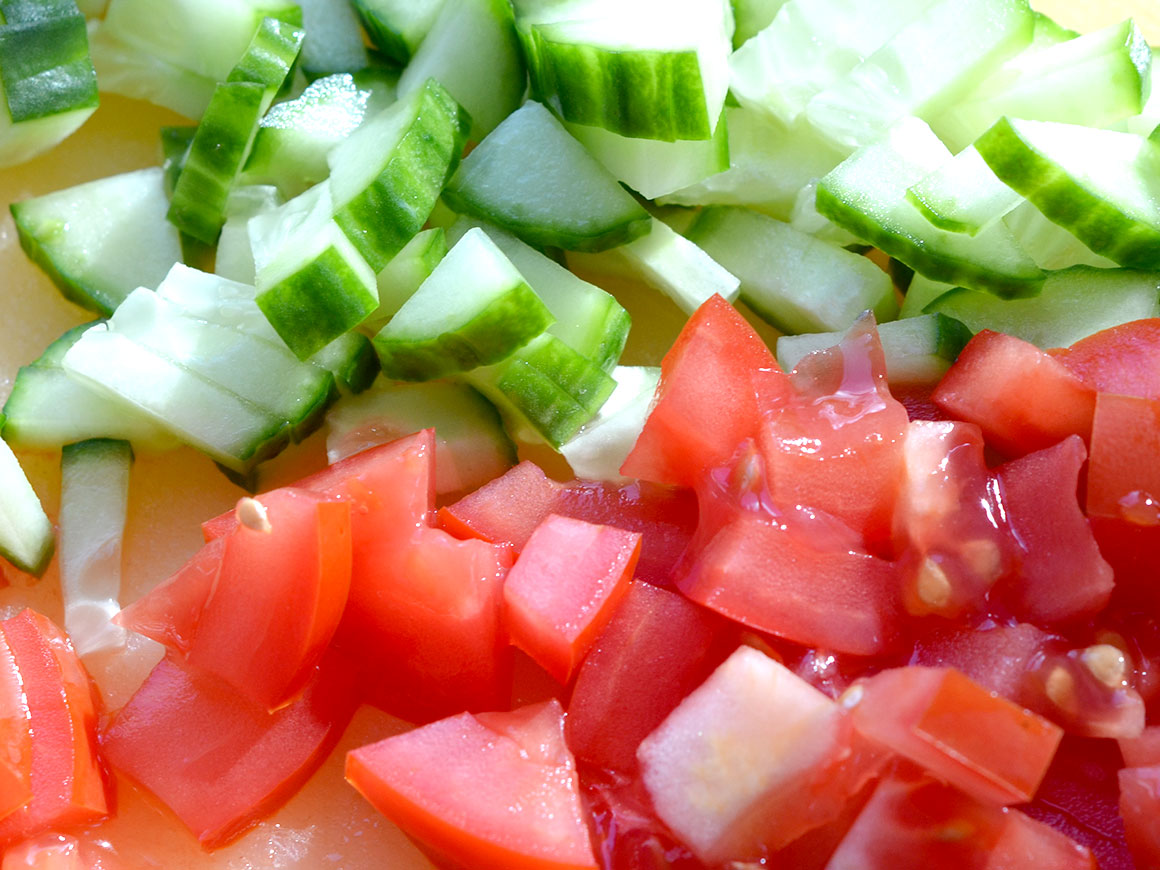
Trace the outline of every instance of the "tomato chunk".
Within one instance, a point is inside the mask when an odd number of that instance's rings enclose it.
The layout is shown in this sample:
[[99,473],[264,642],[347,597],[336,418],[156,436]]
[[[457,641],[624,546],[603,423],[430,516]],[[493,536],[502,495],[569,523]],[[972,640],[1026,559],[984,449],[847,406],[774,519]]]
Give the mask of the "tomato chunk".
[[1099,332],[1077,342],[1068,348],[1052,351],[1053,355],[1085,382],[1098,391],[1147,398],[1160,398],[1160,319],[1153,318],[1129,322]]
[[504,592],[506,621],[513,644],[526,652],[561,683],[568,683],[581,659],[612,616],[628,587],[640,550],[640,535],[610,526],[601,526],[552,514],[537,527],[505,581]]
[[15,653],[0,630],[0,743],[6,750],[0,757],[0,819],[29,803],[33,797],[32,768],[32,748],[33,736],[29,719],[29,707],[24,695],[23,679]]
[[346,778],[381,812],[422,844],[442,866],[483,870],[577,870],[596,867],[574,764],[563,738],[564,711],[556,700],[509,713],[461,714],[355,750],[347,755]]
[[933,393],[934,402],[951,417],[979,424],[990,444],[1008,455],[1017,456],[1050,446],[1073,434],[1088,440],[1097,393],[1058,360],[1029,343],[1008,335],[982,330],[970,341]]
[[347,665],[328,655],[298,700],[273,713],[246,699],[229,686],[171,656],[159,663],[143,684],[102,733],[102,746],[109,763],[151,792],[170,809],[207,850],[225,845],[290,798],[315,770],[336,743],[354,711],[354,692]]
[[1122,768],[1118,775],[1120,788],[1120,812],[1125,824],[1127,843],[1139,867],[1149,868],[1157,866],[1160,861],[1160,766]]
[[1102,393],[1097,398],[1088,468],[1086,509],[1089,516],[1116,519],[1135,526],[1154,527],[1160,524],[1160,419],[1160,400]]
[[868,738],[879,742],[984,803],[1002,805],[1030,801],[1043,778],[1062,737],[1062,729],[1039,716],[989,692],[954,669],[909,667],[882,672],[861,684],[859,702],[852,708],[855,727]]
[[0,870],[94,870],[113,870],[114,865],[102,859],[100,863],[90,862],[91,855],[87,855],[82,845],[75,837],[57,834],[47,834],[26,841],[5,851]]

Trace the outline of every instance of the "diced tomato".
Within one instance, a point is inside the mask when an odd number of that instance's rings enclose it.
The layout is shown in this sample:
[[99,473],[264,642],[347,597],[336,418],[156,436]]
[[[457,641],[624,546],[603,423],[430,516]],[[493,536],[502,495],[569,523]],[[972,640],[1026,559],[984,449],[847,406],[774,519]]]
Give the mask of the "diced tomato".
[[1120,812],[1125,824],[1127,842],[1138,867],[1149,868],[1160,866],[1160,765],[1143,767],[1133,767],[1120,770],[1118,776],[1120,788]]
[[663,360],[661,377],[655,402],[641,434],[621,469],[621,474],[659,483],[695,487],[707,471],[728,461],[740,441],[757,434],[760,410],[753,371],[765,370],[761,378],[762,405],[777,404],[781,396],[789,396],[790,388],[771,353],[744,318],[720,296],[713,296],[694,313]]
[[1074,434],[1058,444],[1002,465],[997,471],[1010,524],[1022,549],[1020,569],[1005,588],[1017,618],[1041,625],[1063,623],[1095,614],[1107,604],[1113,588],[1112,569],[1102,557],[1087,520],[1079,506],[1077,492],[1079,473],[1087,454],[1082,441]]
[[1102,393],[1097,398],[1088,467],[1086,508],[1088,515],[1116,519],[1136,526],[1153,527],[1160,525],[1160,400]]
[[1091,387],[1098,391],[1149,398],[1160,398],[1160,319],[1144,319],[1123,324],[1104,330],[1079,341],[1068,348],[1052,351],[1053,355]]
[[903,868],[934,868],[948,870],[1095,870],[1096,864],[1089,851],[1053,829],[1012,809],[980,803],[948,786],[908,769],[899,771],[881,782],[827,865],[825,870],[899,870]]
[[601,870],[707,870],[706,866],[673,836],[656,816],[647,793],[639,779],[605,775],[594,775],[582,768],[581,772],[584,797],[591,815],[596,854]]
[[1058,360],[1029,343],[1008,335],[982,330],[970,341],[934,392],[933,399],[950,417],[978,424],[991,445],[1010,456],[1018,456],[1050,446],[1073,434],[1087,440],[1090,434],[1096,393]]
[[1000,805],[1030,801],[1049,766],[1063,733],[1058,726],[988,691],[953,669],[909,667],[884,671],[851,690],[860,694],[853,710],[854,725],[862,734],[912,761],[981,802]]
[[887,386],[884,355],[872,317],[866,317],[852,327],[838,346],[806,356],[790,376],[796,395],[765,415],[758,442],[767,466],[769,490],[774,503],[785,510],[800,505],[821,510],[843,521],[858,533],[872,553],[888,549],[892,518],[903,468],[903,444],[908,422],[906,409],[892,397]]
[[215,849],[231,841],[294,794],[333,748],[354,711],[354,689],[347,664],[331,654],[315,671],[313,679],[297,701],[273,713],[243,697],[225,683],[193,669],[171,655],[158,664],[140,688],[102,733],[102,749],[111,764],[159,798],[196,837],[205,849]]
[[982,432],[974,424],[950,422],[912,422],[907,429],[903,480],[894,522],[895,549],[902,554],[905,607],[915,615],[935,614],[951,617],[982,609],[992,584],[1015,569],[1017,546],[1004,519],[997,485],[984,463]]
[[569,747],[578,759],[607,770],[635,771],[637,746],[693,688],[700,684],[721,660],[714,649],[722,635],[731,635],[720,618],[677,594],[634,580],[611,621],[580,666],[569,704],[566,731]]
[[1051,718],[1074,735],[1117,739],[1139,736],[1145,725],[1145,708],[1142,698],[1129,684],[1129,665],[1122,650],[1108,643],[1070,649],[1056,643],[1047,646],[1034,660],[1024,680],[1021,702]]
[[[5,851],[0,870],[90,870],[94,865],[90,864],[82,850],[82,845],[75,837],[57,834],[47,834],[27,841]],[[103,861],[99,866],[100,870],[105,870],[106,865]]]
[[509,543],[520,552],[537,525],[552,513],[593,523],[610,525],[641,534],[641,552],[635,573],[638,578],[658,586],[671,585],[671,574],[687,546],[697,522],[697,506],[693,492],[644,482],[621,484],[576,479],[565,484],[549,479],[537,465],[526,460],[470,495],[438,512],[440,526],[460,538],[476,537],[494,543]]
[[912,664],[933,667],[950,667],[958,670],[983,687],[1023,706],[1028,706],[1025,687],[1028,673],[1037,657],[1042,657],[1047,646],[1054,638],[1042,629],[1028,623],[1018,623],[1010,625],[989,623],[979,627],[957,626],[941,626],[918,641],[911,660]]
[[346,778],[381,812],[410,835],[422,842],[442,866],[475,870],[574,870],[596,867],[574,764],[563,738],[564,711],[555,700],[531,708],[476,716],[464,713],[352,751],[347,757]]
[[6,749],[0,756],[0,819],[28,804],[33,799],[32,765],[32,735],[28,704],[25,697],[23,679],[17,658],[4,635],[0,630],[0,745]]
[[1146,727],[1139,737],[1120,739],[1118,743],[1126,767],[1142,767],[1160,765],[1160,726]]
[[884,755],[858,743],[846,715],[839,706],[765,654],[744,645],[720,666],[706,682],[687,697],[641,745],[638,751],[642,778],[660,818],[706,863],[757,859],[839,816],[844,805],[875,772]]
[[13,656],[20,676],[28,725],[31,735],[31,801],[0,820],[0,844],[7,844],[51,830],[92,823],[102,818],[108,811],[105,780],[96,753],[97,714],[90,680],[68,638],[47,618],[28,609],[0,623],[0,630]]
[[610,526],[598,525],[553,514],[546,518],[533,533],[504,583],[505,617],[512,643],[526,652],[562,684],[568,683],[582,658],[613,615],[626,591],[639,555],[641,535]]

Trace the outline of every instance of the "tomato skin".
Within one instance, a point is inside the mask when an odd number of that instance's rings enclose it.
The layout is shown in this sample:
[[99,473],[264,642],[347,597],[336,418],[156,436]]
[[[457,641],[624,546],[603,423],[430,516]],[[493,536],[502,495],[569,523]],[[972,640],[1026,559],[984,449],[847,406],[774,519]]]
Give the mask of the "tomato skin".
[[789,396],[789,385],[769,350],[737,310],[720,296],[712,296],[694,313],[661,363],[661,377],[651,413],[634,447],[620,469],[624,475],[658,483],[695,487],[706,472],[726,462],[743,439],[756,435],[760,411],[755,371],[760,371],[761,403],[777,403],[780,395]]
[[103,730],[100,743],[110,763],[164,802],[208,851],[226,845],[291,797],[310,776],[335,745],[355,709],[354,688],[349,665],[332,653],[326,657],[298,700],[272,713],[236,692],[230,686],[170,655],[159,663],[132,698]]
[[1048,447],[1071,435],[1078,435],[1086,441],[1090,436],[1096,393],[1057,359],[1029,343],[1004,334],[982,329],[968,344],[933,393],[933,400],[949,417],[978,424],[991,445],[1009,456],[1018,456]]
[[1126,768],[1119,771],[1118,778],[1120,789],[1120,811],[1125,825],[1127,842],[1138,867],[1147,870],[1160,866],[1160,766]]
[[33,739],[28,706],[25,696],[22,676],[16,654],[0,630],[0,745],[6,749],[0,756],[0,819],[27,805],[33,799],[32,764],[32,747]]
[[481,870],[597,870],[573,761],[563,739],[563,710],[555,700],[509,713],[461,714],[352,751],[347,755],[346,778],[380,811],[410,835],[422,841],[441,865]]
[[1065,349],[1053,350],[1052,354],[1078,377],[1097,391],[1148,398],[1160,398],[1160,319],[1153,318],[1129,322],[1099,332],[1077,342]]

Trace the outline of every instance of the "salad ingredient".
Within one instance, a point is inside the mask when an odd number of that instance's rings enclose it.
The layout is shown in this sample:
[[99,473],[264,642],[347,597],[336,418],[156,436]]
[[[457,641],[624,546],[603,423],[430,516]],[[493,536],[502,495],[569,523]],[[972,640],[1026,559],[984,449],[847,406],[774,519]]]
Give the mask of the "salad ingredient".
[[19,568],[32,574],[39,575],[45,571],[55,549],[55,539],[52,525],[10,446],[4,441],[0,446],[0,492],[4,493],[0,501],[0,554]]

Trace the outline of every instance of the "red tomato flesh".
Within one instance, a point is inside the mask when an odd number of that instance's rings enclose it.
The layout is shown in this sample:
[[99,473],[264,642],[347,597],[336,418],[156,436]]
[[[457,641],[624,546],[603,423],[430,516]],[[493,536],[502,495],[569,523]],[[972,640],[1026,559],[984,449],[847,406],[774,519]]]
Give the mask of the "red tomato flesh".
[[1104,330],[1079,341],[1065,349],[1050,352],[1086,383],[1097,391],[1149,398],[1160,398],[1160,319],[1145,319],[1127,323]]

